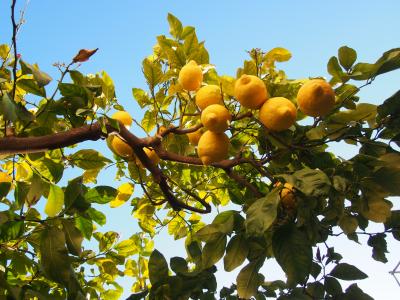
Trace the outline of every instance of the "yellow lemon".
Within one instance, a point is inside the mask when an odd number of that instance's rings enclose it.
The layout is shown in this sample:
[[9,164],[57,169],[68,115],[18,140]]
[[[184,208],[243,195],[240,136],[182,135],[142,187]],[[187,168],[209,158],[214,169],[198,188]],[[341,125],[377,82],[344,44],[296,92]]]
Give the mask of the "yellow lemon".
[[197,146],[200,138],[202,136],[202,132],[200,129],[194,132],[188,133],[187,132],[187,136],[189,140],[189,141],[192,145]]
[[[284,208],[288,209],[292,209],[296,207],[296,201],[295,197],[294,190],[293,186],[289,183],[284,183],[284,185],[281,191],[280,192],[280,196],[281,202]],[[275,184],[275,186],[279,186],[283,185],[279,182]]]
[[[160,159],[155,150],[151,148],[143,148],[143,150],[147,156],[152,162],[153,164],[157,165],[159,163]],[[145,168],[144,167],[141,161],[137,158],[136,161],[137,165],[143,168]]]
[[0,172],[0,183],[7,183],[7,182],[11,183],[12,181],[12,177],[6,173],[4,172]]
[[264,83],[261,79],[256,76],[252,75],[243,75],[235,82],[234,91],[234,95],[241,104],[243,106],[250,109],[257,109],[269,98],[268,93],[266,87]]
[[366,218],[374,222],[379,223],[384,223],[391,215],[391,210],[392,206],[393,206],[391,202],[383,199],[377,199],[379,200],[368,201],[368,207],[362,211],[361,212],[362,215]]
[[325,81],[321,79],[314,79],[305,83],[299,90],[297,96],[297,102],[300,110],[306,115],[314,117],[323,116],[330,112],[333,108],[335,104],[335,94],[331,86]]
[[118,111],[112,115],[112,119],[118,120],[119,121],[124,125],[127,127],[131,126],[132,122],[132,118],[128,112],[124,111]]
[[202,111],[201,116],[201,121],[204,126],[209,130],[217,133],[221,133],[225,131],[228,127],[231,120],[231,115],[224,105],[217,104],[213,104],[208,106]]
[[206,131],[199,139],[197,151],[198,151],[198,155],[204,165],[208,165],[222,160],[227,158],[228,154],[229,145],[230,143],[229,139],[225,133],[217,133],[210,131]]
[[295,122],[297,113],[295,105],[289,100],[283,97],[273,97],[266,101],[262,106],[259,112],[259,119],[263,125],[267,128],[272,131],[282,131],[287,129],[292,126]]
[[197,64],[194,60],[190,60],[185,66],[183,66],[179,73],[178,80],[182,87],[187,90],[189,91],[193,91],[198,89],[201,85],[203,78],[201,67],[197,65]]
[[120,137],[116,136],[111,136],[110,139],[110,148],[118,155],[125,158],[132,158],[134,157],[134,153],[132,148],[123,140]]
[[201,110],[203,110],[208,106],[214,104],[219,104],[223,105],[223,102],[220,87],[216,85],[209,85],[201,87],[197,92],[195,98],[196,104]]

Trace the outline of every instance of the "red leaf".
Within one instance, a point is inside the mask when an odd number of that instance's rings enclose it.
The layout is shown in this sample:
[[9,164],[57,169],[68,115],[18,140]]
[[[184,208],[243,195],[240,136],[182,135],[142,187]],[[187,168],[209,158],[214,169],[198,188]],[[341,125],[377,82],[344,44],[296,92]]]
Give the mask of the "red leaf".
[[92,50],[86,49],[81,49],[75,57],[73,58],[73,62],[84,62],[88,60],[91,56],[97,52],[98,48]]

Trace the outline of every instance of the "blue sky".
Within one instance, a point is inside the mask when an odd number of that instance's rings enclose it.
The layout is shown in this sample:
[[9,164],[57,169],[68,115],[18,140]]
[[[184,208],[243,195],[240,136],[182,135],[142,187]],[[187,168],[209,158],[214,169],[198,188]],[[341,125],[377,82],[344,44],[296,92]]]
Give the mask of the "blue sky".
[[[25,16],[26,21],[18,38],[18,51],[27,62],[36,63],[54,78],[58,78],[57,70],[51,65],[55,62],[69,62],[80,48],[100,48],[94,57],[79,69],[84,73],[95,73],[105,69],[113,79],[119,100],[132,115],[140,120],[144,112],[135,104],[131,94],[131,87],[146,87],[141,71],[141,60],[151,53],[157,35],[168,33],[167,13],[171,12],[186,25],[195,26],[199,39],[205,41],[210,54],[211,63],[215,64],[219,74],[235,75],[236,70],[247,56],[245,51],[255,47],[266,50],[279,46],[289,49],[293,55],[290,61],[280,66],[293,78],[322,75],[327,77],[326,64],[331,55],[336,55],[339,46],[347,45],[356,49],[360,61],[373,62],[385,51],[399,46],[400,2],[396,1],[243,1],[136,1],[121,0],[113,2],[100,0],[72,1],[30,0]],[[392,253],[388,255],[389,263],[385,265],[372,260],[370,247],[361,247],[343,238],[331,244],[344,252],[345,261],[359,266],[371,277],[358,284],[377,299],[396,299],[394,295],[400,291],[393,278],[386,273],[400,260],[400,243],[388,243]],[[400,71],[378,77],[375,82],[360,93],[362,101],[379,103],[399,89]],[[130,215],[130,208],[124,207],[107,212],[109,226],[107,230],[121,231],[125,238],[137,230],[136,222]],[[0,43],[6,43],[10,41],[9,1],[0,1]],[[167,256],[176,255],[177,246],[167,237],[161,237],[155,247],[174,250],[164,250]],[[336,145],[334,149],[344,157],[350,157],[350,148]],[[219,274],[219,283],[227,284],[235,279],[234,275]],[[280,274],[276,267],[267,265],[266,279],[276,279],[269,274]],[[109,172],[100,179],[106,182],[112,180],[114,175]],[[128,279],[122,281],[128,291],[132,282]],[[86,143],[86,148],[100,145],[92,143]],[[400,206],[395,199],[395,208]],[[19,1],[20,8],[25,2]]]

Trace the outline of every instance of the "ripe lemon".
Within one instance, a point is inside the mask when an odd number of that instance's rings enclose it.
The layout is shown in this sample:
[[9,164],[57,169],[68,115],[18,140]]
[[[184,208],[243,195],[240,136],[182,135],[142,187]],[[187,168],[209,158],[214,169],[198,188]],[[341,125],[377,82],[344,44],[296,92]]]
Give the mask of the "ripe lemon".
[[196,103],[196,105],[201,109],[199,110],[203,110],[208,106],[214,104],[219,104],[223,105],[223,103],[220,86],[214,85],[208,85],[202,87],[197,91],[195,99]]
[[374,222],[379,223],[384,223],[391,215],[391,213],[392,203],[386,200],[382,199],[377,199],[379,200],[368,201],[368,207],[360,212],[366,218]]
[[228,157],[228,151],[230,142],[229,139],[225,133],[217,133],[210,131],[206,131],[199,139],[197,151],[198,151],[198,155],[204,165],[208,165],[212,163],[220,161]]
[[0,172],[0,183],[11,183],[12,181],[12,177],[6,173],[4,172]]
[[131,126],[132,122],[132,118],[128,112],[124,111],[118,111],[112,115],[112,119],[114,119],[120,121],[126,127],[127,127]]
[[116,136],[110,136],[110,148],[118,155],[125,158],[130,158],[134,157],[134,153],[132,148],[123,140],[120,137]]
[[250,109],[258,109],[268,98],[268,93],[266,87],[264,83],[261,79],[256,76],[252,75],[243,75],[235,82],[234,91],[234,95],[241,104],[243,106]]
[[[284,183],[282,190],[280,192],[280,196],[281,202],[284,208],[290,210],[296,207],[296,201],[294,191],[293,193],[294,189],[293,186],[289,183]],[[279,182],[275,184],[275,186],[279,186],[283,185]]]
[[182,87],[188,91],[192,91],[197,90],[200,86],[202,82],[203,78],[201,67],[197,65],[197,64],[194,60],[190,60],[185,66],[183,66],[179,73],[178,80]]
[[263,125],[267,128],[272,131],[282,131],[287,129],[295,123],[297,114],[295,105],[289,100],[283,97],[274,97],[267,100],[262,106],[259,112],[259,119]]
[[[143,150],[147,156],[153,163],[153,164],[157,165],[159,163],[160,159],[155,150],[151,148],[143,148]],[[136,161],[137,165],[143,168],[145,168],[144,167],[141,161],[137,158]]]
[[225,131],[228,127],[231,120],[231,115],[224,105],[217,104],[213,104],[208,106],[202,111],[201,116],[201,121],[204,126],[209,130],[217,133],[221,133]]
[[297,102],[300,110],[306,115],[314,117],[323,116],[330,112],[333,108],[335,104],[335,94],[331,86],[325,81],[321,79],[314,79],[305,83],[299,90],[297,96]]
[[203,134],[201,130],[200,129],[194,132],[188,133],[187,132],[187,136],[189,140],[189,141],[192,145],[197,146],[200,138],[202,135]]

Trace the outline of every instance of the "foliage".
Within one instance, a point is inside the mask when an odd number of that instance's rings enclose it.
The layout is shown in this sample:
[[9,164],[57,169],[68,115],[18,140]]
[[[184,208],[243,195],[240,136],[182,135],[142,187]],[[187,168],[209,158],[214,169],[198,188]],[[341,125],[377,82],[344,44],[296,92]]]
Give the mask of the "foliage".
[[[183,26],[175,16],[168,14],[171,36],[158,36],[152,54],[143,60],[143,73],[149,89],[133,88],[131,93],[143,111],[143,119],[134,121],[149,137],[138,138],[108,117],[112,110],[124,110],[117,98],[113,82],[106,72],[85,75],[70,66],[88,59],[95,51],[81,50],[69,65],[59,65],[61,78],[53,93],[49,93],[50,77],[35,64],[30,64],[13,55],[9,45],[0,45],[1,66],[0,71],[0,150],[1,168],[13,176],[13,183],[0,183],[0,295],[13,299],[86,299],[87,293],[94,299],[118,299],[123,291],[116,279],[123,276],[132,277],[132,294],[128,299],[264,299],[271,296],[280,299],[370,299],[355,283],[344,290],[342,280],[362,280],[368,276],[326,244],[328,237],[343,233],[356,242],[359,234],[368,234],[373,259],[386,263],[386,239],[392,236],[399,241],[400,212],[393,210],[384,216],[384,231],[377,233],[368,232],[368,204],[378,200],[390,205],[389,196],[400,196],[400,174],[400,90],[377,106],[361,102],[357,94],[362,87],[372,83],[376,76],[400,68],[400,49],[386,51],[375,63],[357,62],[357,52],[345,45],[327,63],[336,96],[336,107],[326,116],[312,119],[298,112],[297,123],[282,132],[269,132],[258,120],[257,111],[242,107],[234,96],[234,81],[243,74],[253,75],[262,79],[271,97],[284,97],[296,104],[296,94],[306,79],[290,79],[276,65],[291,58],[290,52],[282,47],[265,52],[254,48],[234,77],[219,74],[211,62],[204,42],[200,42],[193,27]],[[192,59],[203,69],[203,83],[221,86],[225,106],[233,116],[227,132],[230,138],[229,159],[204,167],[185,134],[200,129],[200,114],[194,100],[196,92],[185,91],[178,82],[179,70]],[[97,140],[110,134],[118,134],[126,139],[139,161],[106,156],[94,149],[75,148],[80,140],[68,139],[85,129],[92,134],[85,139]],[[117,208],[129,202],[142,231],[122,241],[117,232],[101,232],[101,227],[107,222],[103,207]],[[187,258],[173,257],[168,261],[154,246],[154,236],[166,231],[176,239],[185,239]],[[216,263],[222,260],[226,272],[240,268],[236,283],[217,292]],[[288,280],[268,282],[260,270],[266,260],[275,259],[286,274]],[[327,147],[331,142],[344,142],[357,148],[359,153],[349,159],[340,158]],[[100,172],[115,163],[116,177],[121,183],[118,188],[96,184]],[[280,201],[281,186],[278,181],[292,184],[296,202],[295,207],[285,208]],[[201,214],[209,211],[210,205],[223,211],[208,225],[202,221]],[[158,165],[146,158],[143,147],[152,147],[161,159]],[[59,184],[69,167],[82,171],[65,185]],[[87,249],[82,247],[84,239],[97,242],[98,249]],[[33,143],[39,137],[53,146],[42,148]],[[38,210],[38,202],[45,202],[45,211]],[[20,145],[24,138],[33,144]],[[140,196],[134,192],[137,187],[142,189]],[[101,135],[94,136],[97,125]]]

